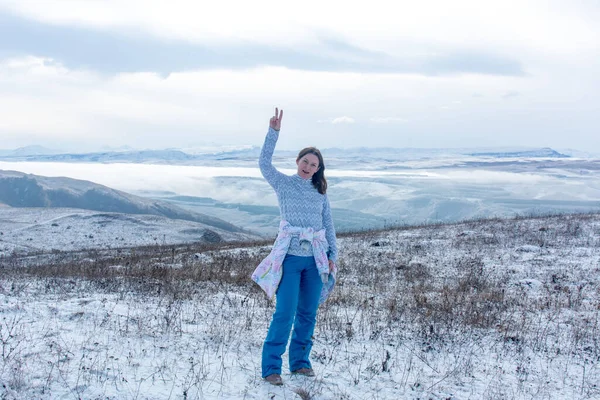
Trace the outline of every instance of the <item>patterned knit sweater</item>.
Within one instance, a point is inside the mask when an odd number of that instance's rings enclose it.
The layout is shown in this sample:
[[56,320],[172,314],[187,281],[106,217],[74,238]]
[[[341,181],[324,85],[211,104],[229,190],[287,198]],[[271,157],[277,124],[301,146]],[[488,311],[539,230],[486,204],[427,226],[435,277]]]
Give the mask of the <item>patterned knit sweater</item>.
[[[336,263],[338,254],[334,227],[331,215],[330,205],[327,195],[321,195],[313,185],[311,179],[305,179],[296,174],[289,176],[278,171],[272,164],[272,157],[279,135],[279,131],[269,128],[260,156],[259,165],[262,174],[275,191],[277,196],[280,210],[281,219],[293,226],[302,227],[311,227],[315,230],[325,229],[328,246],[328,258]],[[301,246],[298,237],[293,237],[288,250],[288,254],[300,256],[313,256],[313,251],[310,244],[304,242],[305,247]]]

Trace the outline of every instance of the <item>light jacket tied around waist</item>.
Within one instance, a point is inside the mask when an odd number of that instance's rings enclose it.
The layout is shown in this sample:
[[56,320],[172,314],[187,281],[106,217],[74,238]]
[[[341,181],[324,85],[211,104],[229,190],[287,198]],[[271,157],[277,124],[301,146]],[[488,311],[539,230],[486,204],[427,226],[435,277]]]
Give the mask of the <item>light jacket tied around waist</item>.
[[313,252],[318,271],[323,281],[323,286],[318,304],[324,303],[333,290],[335,283],[337,271],[337,265],[330,272],[327,254],[328,248],[328,243],[325,236],[326,230],[324,229],[317,231],[310,227],[306,228],[292,226],[286,221],[281,220],[278,235],[270,253],[257,267],[252,275],[252,280],[256,282],[265,292],[269,299],[273,299],[282,277],[283,271],[283,262],[288,250],[291,240],[293,236],[298,236],[301,245],[311,243]]

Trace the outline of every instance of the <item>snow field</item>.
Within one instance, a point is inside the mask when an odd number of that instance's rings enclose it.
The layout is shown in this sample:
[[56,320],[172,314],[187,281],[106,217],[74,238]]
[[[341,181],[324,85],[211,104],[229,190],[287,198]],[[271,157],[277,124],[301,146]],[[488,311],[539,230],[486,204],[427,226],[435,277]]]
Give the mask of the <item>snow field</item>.
[[528,219],[492,220],[353,234],[340,238],[340,273],[337,289],[319,312],[312,357],[317,379],[290,376],[284,356],[284,387],[272,387],[260,378],[260,351],[274,307],[248,278],[256,263],[269,252],[267,246],[224,250],[178,249],[177,253],[122,255],[118,263],[104,253],[105,260],[69,259],[65,265],[19,264],[0,257],[0,342],[2,353],[0,361],[0,393],[4,398],[229,399],[600,399],[600,215],[574,215]]

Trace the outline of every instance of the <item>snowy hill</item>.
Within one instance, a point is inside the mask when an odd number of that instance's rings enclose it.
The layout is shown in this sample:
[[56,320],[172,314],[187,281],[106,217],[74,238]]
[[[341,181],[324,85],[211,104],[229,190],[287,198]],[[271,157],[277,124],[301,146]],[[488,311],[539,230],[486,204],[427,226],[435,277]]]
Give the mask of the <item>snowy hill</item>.
[[0,257],[0,307],[3,356],[0,360],[0,397],[13,399],[86,398],[134,399],[138,398],[359,400],[373,399],[600,399],[600,319],[600,214],[536,218],[498,219],[347,234],[339,238],[339,272],[336,289],[319,311],[311,357],[316,379],[290,375],[284,355],[283,387],[273,387],[260,377],[261,349],[274,306],[248,277],[257,264],[270,251],[269,243],[167,246],[23,256]]
[[106,212],[132,214],[146,214],[200,223],[212,228],[216,228],[227,232],[252,234],[223,220],[206,215],[189,211],[166,202],[148,199],[136,196],[87,181],[68,178],[52,178],[12,171],[6,171],[0,170],[0,202],[12,207],[73,208]]
[[101,250],[156,245],[168,245],[188,243],[213,243],[255,240],[258,236],[253,234],[227,231],[208,224],[179,219],[171,219],[160,215],[114,213],[66,208],[13,208],[0,205],[0,256],[35,254],[61,251]]

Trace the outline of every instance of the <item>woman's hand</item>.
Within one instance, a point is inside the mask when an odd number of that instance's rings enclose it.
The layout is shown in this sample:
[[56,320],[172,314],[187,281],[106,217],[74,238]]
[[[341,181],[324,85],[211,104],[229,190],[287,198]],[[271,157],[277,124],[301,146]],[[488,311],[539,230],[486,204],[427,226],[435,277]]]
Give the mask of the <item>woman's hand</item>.
[[279,131],[281,126],[281,123],[283,115],[283,110],[279,111],[278,108],[275,108],[275,116],[273,116],[270,120],[270,127],[275,130]]

